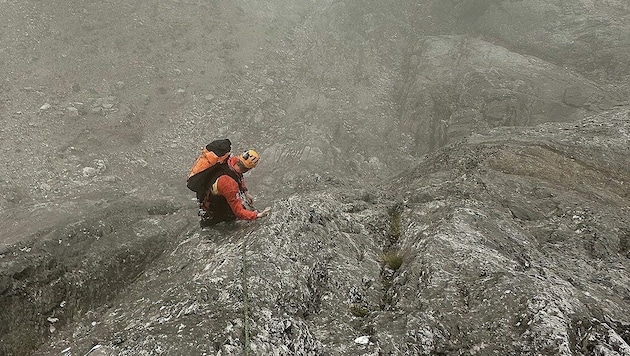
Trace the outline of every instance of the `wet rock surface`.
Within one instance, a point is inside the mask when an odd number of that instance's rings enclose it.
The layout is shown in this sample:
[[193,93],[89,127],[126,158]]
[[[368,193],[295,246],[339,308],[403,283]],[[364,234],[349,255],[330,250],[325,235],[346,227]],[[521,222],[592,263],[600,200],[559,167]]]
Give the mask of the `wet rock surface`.
[[3,339],[1,351],[5,354],[21,354],[57,332],[59,327],[92,309],[101,306],[119,293],[127,284],[131,283],[158,257],[173,244],[173,239],[186,225],[175,212],[180,209],[162,201],[140,203],[124,199],[113,203],[102,203],[97,210],[88,210],[81,220],[68,220],[55,227],[40,231],[36,236],[4,249],[0,255],[0,277],[2,281],[0,303],[4,308],[0,317]]
[[[96,344],[115,355],[163,353],[170,354],[243,354],[245,346],[253,354],[492,354],[624,354],[628,352],[628,307],[630,302],[628,244],[628,146],[629,121],[627,111],[565,124],[545,124],[528,130],[496,129],[431,154],[395,182],[398,188],[374,195],[342,181],[335,186],[320,184],[320,192],[293,195],[275,202],[272,216],[263,222],[233,224],[202,232],[191,229],[179,235],[174,246],[105,307],[97,308],[62,331],[39,354],[57,354],[65,349],[87,351]],[[590,146],[605,136],[608,147],[597,153]]]
[[[630,355],[630,282],[628,276],[630,245],[628,70],[629,9],[627,2],[463,1],[400,1],[395,6],[378,1],[240,1],[226,2],[169,1],[86,3],[1,2],[0,61],[5,69],[0,84],[0,141],[0,355],[232,355],[499,354]],[[269,219],[199,231],[193,196],[183,184],[189,166],[207,140],[225,136],[234,141],[234,152],[251,147],[261,152],[261,164],[246,177],[259,206],[273,206]]]

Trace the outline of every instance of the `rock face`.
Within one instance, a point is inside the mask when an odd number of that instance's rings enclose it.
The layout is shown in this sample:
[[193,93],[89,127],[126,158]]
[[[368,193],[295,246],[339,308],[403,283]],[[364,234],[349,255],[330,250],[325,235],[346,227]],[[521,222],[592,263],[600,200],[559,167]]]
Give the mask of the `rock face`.
[[[287,95],[293,99],[286,109],[286,120],[278,118],[274,131],[300,138],[304,145],[319,147],[331,165],[325,169],[336,170],[341,165],[367,181],[375,174],[369,159],[374,158],[397,170],[409,165],[415,158],[475,132],[498,126],[527,126],[543,122],[576,120],[597,111],[611,109],[628,103],[627,71],[621,69],[626,61],[621,58],[630,52],[625,39],[618,38],[620,33],[630,35],[625,19],[629,11],[627,5],[619,1],[595,6],[579,3],[552,4],[548,2],[530,1],[511,2],[495,1],[432,2],[402,1],[393,6],[377,1],[333,2],[323,6],[288,38],[297,48],[287,52],[300,65],[287,72]],[[596,32],[616,55],[608,56],[585,44],[585,33]],[[590,22],[610,24],[599,31],[589,30]],[[392,160],[388,157],[393,150],[411,159]],[[602,81],[593,71],[596,66],[598,72],[609,73],[608,69],[617,68]],[[553,7],[556,17],[539,15]],[[502,12],[501,21],[497,20],[496,12]],[[291,143],[283,150],[291,152]],[[276,169],[284,164],[275,162]]]
[[401,108],[399,131],[412,134],[414,152],[428,152],[467,136],[472,132],[484,132],[490,128],[500,126],[527,126],[550,121],[569,121],[596,103],[607,100],[605,93],[593,83],[580,76],[530,56],[524,56],[478,39],[461,36],[433,36],[420,40],[409,52],[406,75],[407,79],[400,91],[399,101]]
[[72,319],[106,303],[120,292],[157,258],[173,244],[172,236],[176,236],[185,226],[171,214],[179,209],[171,203],[163,201],[140,203],[123,199],[110,204],[101,201],[98,209],[89,209],[83,205],[84,212],[75,212],[74,220],[63,221],[30,240],[24,241],[4,249],[0,255],[0,303],[3,311],[0,315],[0,332],[3,341],[0,347],[0,354],[13,355],[25,354],[45,338],[56,333],[59,328]]
[[[628,19],[630,15],[630,5],[624,1],[608,1],[604,3],[596,3],[590,0],[570,2],[571,1],[550,2],[528,1],[513,2],[509,1],[487,1],[482,0],[464,2],[455,7],[455,11],[448,11],[459,28],[481,34],[505,43],[508,48],[535,54],[557,64],[574,68],[589,77],[617,81],[630,75],[630,67],[627,61],[622,58],[622,54],[630,48],[630,39],[625,35],[630,33],[630,27]],[[440,6],[446,9],[436,1],[431,4],[435,9]]]
[[[599,354],[628,352],[628,323],[625,311],[628,307],[627,268],[628,209],[627,164],[627,111],[605,119],[600,117],[566,125],[543,125],[516,135],[514,130],[498,130],[469,140],[420,164],[421,168],[402,179],[410,185],[403,187],[408,200],[415,203],[408,215],[405,245],[413,251],[422,251],[410,264],[399,302],[425,306],[427,311],[416,314],[422,326],[429,329],[437,344],[454,353],[483,349],[487,353],[498,351],[502,354]],[[612,151],[592,149],[600,134]],[[441,349],[412,348],[419,353],[433,352]],[[487,340],[502,340],[490,345]]]
[[[266,355],[488,354],[630,355],[630,265],[630,165],[628,1],[396,1],[264,1],[242,0],[215,3],[149,0],[136,4],[115,0],[106,2],[49,4],[37,1],[3,2],[0,61],[6,69],[0,83],[0,141],[0,355]],[[193,194],[184,187],[185,176],[200,147],[218,137],[230,137],[235,152],[252,147],[261,153],[261,164],[246,177],[257,198],[256,206],[273,206],[269,219],[199,231]]]
[[524,130],[498,128],[437,151],[395,180],[396,189],[369,191],[343,183],[333,186],[320,182],[318,192],[291,196],[274,202],[274,212],[269,220],[248,224],[235,224],[200,233],[191,229],[177,237],[177,246],[149,268],[106,307],[92,311],[55,337],[39,354],[54,355],[65,349],[86,351],[96,343],[118,356],[148,353],[242,355],[246,349],[252,354],[313,354],[338,355],[391,354],[629,354],[630,322],[626,311],[630,308],[628,195],[630,119],[628,110],[602,114],[575,123],[547,124]]

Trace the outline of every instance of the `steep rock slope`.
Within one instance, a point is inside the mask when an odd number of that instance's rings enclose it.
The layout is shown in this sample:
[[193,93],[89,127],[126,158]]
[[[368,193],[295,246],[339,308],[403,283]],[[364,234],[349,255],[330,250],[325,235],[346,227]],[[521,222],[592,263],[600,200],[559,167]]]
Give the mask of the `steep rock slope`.
[[[395,6],[378,1],[189,2],[175,1],[129,4],[121,1],[44,3],[33,1],[4,4],[1,60],[7,70],[0,86],[0,113],[5,122],[0,131],[4,154],[0,158],[0,172],[7,179],[0,183],[0,207],[6,209],[40,200],[68,199],[106,189],[127,191],[156,186],[163,194],[182,194],[176,187],[200,146],[211,137],[229,136],[237,143],[235,151],[255,146],[269,158],[260,170],[267,179],[256,182],[274,197],[286,193],[277,188],[279,182],[289,187],[296,176],[318,172],[348,172],[369,181],[408,166],[416,157],[484,127],[579,119],[585,112],[611,108],[629,100],[622,64],[627,56],[627,4],[619,0],[596,4],[582,3],[471,1],[426,2],[402,1]],[[581,37],[593,45],[606,42],[606,52],[570,42]],[[556,9],[559,21],[537,15],[548,7]],[[582,61],[584,65],[568,66],[554,57]],[[391,152],[403,152],[408,159],[390,160]],[[585,65],[605,74],[602,78],[585,69]],[[532,30],[533,19],[546,22]],[[509,22],[509,32],[499,26]]]
[[628,19],[630,15],[630,6],[625,0],[613,0],[602,2],[589,0],[567,1],[548,1],[526,0],[520,1],[484,0],[446,1],[431,0],[418,3],[414,1],[404,1],[404,6],[396,7],[403,10],[398,14],[416,29],[424,33],[437,34],[468,34],[505,47],[514,52],[532,55],[557,65],[577,72],[591,79],[609,83],[613,86],[625,87],[627,93],[628,62],[624,59],[629,49],[630,29]]
[[[532,125],[540,122],[577,120],[588,114],[627,103],[628,93],[623,77],[610,76],[602,81],[583,68],[550,59],[569,55],[562,48],[571,48],[571,56],[587,62],[593,58],[591,47],[563,47],[558,44],[558,32],[567,31],[575,36],[584,29],[578,19],[588,19],[605,13],[618,27],[616,33],[607,26],[591,28],[592,32],[605,33],[606,42],[617,44],[617,59],[610,59],[610,67],[629,53],[617,33],[629,33],[624,26],[622,11],[618,17],[610,16],[614,3],[601,4],[588,13],[579,3],[564,3],[561,8],[564,17],[574,19],[548,23],[536,33],[538,40],[525,49],[511,44],[530,41],[529,22],[548,6],[558,6],[541,2],[516,2],[528,10],[518,14],[523,20],[502,19],[512,29],[501,37],[487,36],[480,29],[486,22],[472,22],[478,26],[466,26],[467,6],[489,16],[493,7],[478,1],[398,2],[396,6],[378,1],[349,2],[341,1],[319,7],[287,36],[285,42],[292,44],[287,53],[294,61],[285,70],[289,78],[286,94],[292,99],[285,107],[286,119],[275,118],[271,128],[288,136],[290,140],[277,143],[269,149],[275,175],[289,175],[295,161],[305,165],[304,172],[316,169],[349,172],[366,180],[406,167],[419,156],[478,131],[497,126]],[[402,153],[400,159],[391,160],[391,151]],[[598,70],[606,72],[609,67],[601,65]]]
[[628,271],[630,189],[627,185],[630,120],[628,111],[603,114],[570,124],[545,124],[526,129],[497,129],[435,152],[396,180],[397,192],[350,188],[342,182],[321,182],[319,188],[328,192],[297,195],[278,201],[270,220],[250,225],[227,226],[204,233],[190,231],[179,238],[179,245],[130,286],[107,308],[100,308],[56,337],[37,354],[57,354],[62,350],[88,352],[97,343],[94,354],[126,355],[162,352],[170,354],[243,354],[245,346],[253,354],[320,354],[343,355],[385,354],[476,353],[585,355],[630,353],[630,321],[626,312],[630,306]]
[[[407,329],[420,330],[404,350],[465,350],[463,344],[444,335],[461,335],[445,318],[429,324],[416,316],[407,326],[395,314],[372,314],[395,303],[401,293],[392,286],[398,272],[383,269],[378,261],[402,262],[395,252],[402,241],[422,249],[422,234],[411,211],[426,210],[429,221],[443,219],[447,225],[430,226],[427,235],[469,236],[500,230],[494,221],[471,227],[466,208],[500,219],[509,209],[509,228],[546,246],[569,246],[581,254],[563,257],[564,249],[554,253],[558,266],[577,266],[592,274],[586,293],[606,287],[624,296],[626,281],[595,266],[619,267],[598,262],[615,251],[627,254],[626,217],[601,225],[600,217],[626,212],[624,178],[628,166],[623,145],[625,113],[564,125],[538,126],[526,131],[493,127],[577,120],[627,103],[627,3],[623,1],[399,1],[395,7],[384,1],[142,1],[2,2],[0,63],[5,70],[0,83],[1,154],[0,159],[0,296],[3,300],[2,346],[26,352],[52,333],[54,348],[75,339],[58,333],[66,323],[77,321],[74,349],[88,350],[95,341],[129,354],[164,349],[185,350],[168,327],[156,340],[154,326],[169,322],[152,309],[159,305],[169,313],[190,302],[176,299],[178,292],[200,301],[176,316],[201,314],[199,323],[212,333],[186,334],[189,350],[213,350],[195,340],[219,337],[212,347],[237,353],[244,340],[236,334],[243,305],[232,305],[238,290],[222,294],[218,301],[206,302],[207,293],[191,280],[221,288],[236,285],[235,279],[216,283],[201,272],[205,265],[238,268],[241,238],[250,231],[226,232],[228,244],[217,249],[195,236],[196,210],[182,181],[200,146],[218,135],[233,138],[236,151],[254,146],[265,158],[249,179],[261,205],[276,204],[276,214],[252,239],[268,245],[253,245],[251,259],[272,277],[276,272],[260,253],[288,252],[307,261],[287,269],[306,284],[286,295],[297,301],[279,301],[282,308],[255,314],[261,325],[289,309],[273,329],[274,338],[251,341],[259,349],[368,352],[361,347],[395,351]],[[369,242],[342,241],[342,252],[358,246],[356,262],[367,277],[347,296],[348,313],[329,334],[323,324],[309,325],[308,315],[329,321],[327,265],[313,251],[334,256],[339,237]],[[604,343],[601,332],[584,337],[585,330],[602,330],[607,326],[625,338],[626,321],[615,314],[617,299],[608,310],[599,307],[609,302],[601,296],[583,304],[597,306],[582,314],[597,320],[583,329],[553,325],[537,313],[535,339],[546,332],[569,338],[572,351],[585,352],[615,344],[614,333]],[[461,313],[452,321],[483,314],[472,299],[465,303],[433,286],[437,298],[420,294],[426,304],[407,308],[428,316],[427,305],[455,305]],[[415,169],[423,180],[405,179],[378,189],[371,186],[410,167],[447,143],[453,154],[441,150]],[[542,253],[496,240],[517,251],[497,260],[525,265]],[[493,339],[508,322],[488,315],[494,327],[462,339],[472,345],[486,337]],[[280,233],[304,242],[312,256],[304,256],[299,245],[275,251],[272,236]],[[524,335],[507,333],[503,341],[514,341],[514,350],[545,350],[545,344],[526,345]],[[554,286],[547,280],[535,285],[520,274],[507,275],[544,294]],[[438,273],[449,289],[457,278],[481,289],[467,274],[448,280]],[[589,210],[569,210],[565,198],[588,204]],[[453,192],[452,209],[432,211]],[[428,241],[433,252],[455,253],[440,249],[443,237]],[[462,269],[439,260],[434,266],[453,273]],[[211,322],[223,317],[232,318],[225,330]],[[541,129],[568,140],[532,135]],[[203,319],[208,305],[218,310],[211,320]],[[265,296],[267,280],[251,287]],[[342,280],[358,280],[341,269]],[[354,341],[344,328],[363,336]],[[456,142],[476,132],[466,145]],[[582,280],[571,274],[566,280],[576,284]],[[484,184],[468,182],[471,173]],[[393,187],[404,187],[399,196],[392,193]],[[510,141],[523,135],[524,145]],[[177,304],[162,305],[162,296]],[[555,314],[570,315],[568,306]],[[485,183],[494,193],[482,194]],[[164,252],[173,253],[153,263]],[[107,308],[117,302],[120,311]]]

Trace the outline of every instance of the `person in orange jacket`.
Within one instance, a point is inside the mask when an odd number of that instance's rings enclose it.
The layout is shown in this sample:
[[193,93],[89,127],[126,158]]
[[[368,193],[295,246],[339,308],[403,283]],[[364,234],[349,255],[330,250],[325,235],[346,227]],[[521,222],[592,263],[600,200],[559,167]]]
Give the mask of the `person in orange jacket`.
[[247,150],[238,156],[233,156],[228,159],[226,163],[217,165],[217,168],[209,178],[209,188],[202,203],[202,209],[204,212],[200,223],[201,227],[205,227],[213,225],[223,221],[244,220],[253,220],[267,216],[271,208],[267,208],[261,212],[255,210],[251,210],[245,207],[253,204],[253,198],[246,187],[243,174],[257,166],[259,160],[259,156],[257,152],[253,150]]

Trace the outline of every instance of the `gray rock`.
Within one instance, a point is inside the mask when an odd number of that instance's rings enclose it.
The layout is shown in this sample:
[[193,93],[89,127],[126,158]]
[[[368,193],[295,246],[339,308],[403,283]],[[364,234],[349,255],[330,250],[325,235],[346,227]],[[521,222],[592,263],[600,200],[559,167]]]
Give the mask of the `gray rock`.
[[77,108],[73,107],[67,107],[66,110],[68,114],[68,116],[72,117],[76,117],[79,116],[79,110]]
[[[0,110],[3,151],[0,174],[7,182],[0,189],[0,354],[225,355],[352,355],[445,354],[556,355],[627,354],[630,339],[628,261],[630,255],[628,111],[628,4],[626,0],[588,1],[376,1],[237,0],[218,4],[195,2],[159,3],[128,2],[125,6],[101,6],[96,2],[39,2],[37,7],[4,1],[0,21],[9,25],[0,54],[3,70]],[[194,195],[184,187],[186,172],[202,145],[219,136],[232,138],[234,153],[252,146],[262,155],[260,166],[247,174],[248,185],[257,196],[256,207],[273,206],[272,215],[262,220],[221,225],[200,232]],[[46,98],[75,106],[84,117],[70,120],[60,110],[21,112]],[[204,100],[210,90],[221,92],[221,99]],[[83,166],[92,177],[81,179]],[[179,87],[193,95],[176,95]],[[85,115],[93,108],[103,116]],[[109,96],[111,89],[126,95]]]

